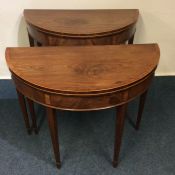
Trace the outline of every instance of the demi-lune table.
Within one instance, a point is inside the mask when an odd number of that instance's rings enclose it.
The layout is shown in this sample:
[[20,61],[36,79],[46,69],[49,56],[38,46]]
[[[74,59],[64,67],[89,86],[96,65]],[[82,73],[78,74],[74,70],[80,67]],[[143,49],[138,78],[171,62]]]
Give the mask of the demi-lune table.
[[[67,10],[30,9],[24,9],[24,17],[26,22],[29,39],[30,47],[43,46],[64,46],[87,45],[104,45],[129,44],[133,44],[134,36],[136,29],[136,24],[138,19],[139,13],[139,9],[123,9],[83,10]],[[34,105],[32,100],[23,96],[18,93],[18,97],[23,114],[24,115],[25,123],[28,133],[31,134],[33,130],[37,135],[38,131],[37,122],[35,112]],[[26,104],[22,103],[27,101],[28,103],[29,109],[28,113],[30,113],[31,119],[31,124],[26,112],[24,108]],[[146,96],[146,94],[143,96],[145,97],[140,99],[141,109],[142,110]],[[137,130],[139,125],[137,123],[136,127],[137,125]]]
[[[6,48],[6,60],[18,93],[25,96],[29,99],[43,105],[47,108],[47,115],[56,163],[58,169],[61,166],[60,159],[58,135],[56,117],[56,109],[75,111],[86,111],[99,110],[108,108],[117,107],[117,111],[115,137],[114,149],[113,166],[116,167],[118,163],[121,142],[124,125],[125,115],[127,108],[127,103],[140,95],[144,95],[149,87],[159,60],[159,49],[157,44],[145,44],[141,45],[122,45],[88,46],[40,47],[18,48]],[[141,111],[137,116],[141,119]],[[25,102],[21,101],[22,105]]]
[[139,13],[139,9],[124,9],[86,10],[62,10],[26,9],[24,12],[24,17],[26,21],[29,37],[30,45],[32,46],[36,45],[38,46],[75,45],[90,45],[119,44],[128,42],[133,43],[134,36],[136,28],[136,23],[138,19]]

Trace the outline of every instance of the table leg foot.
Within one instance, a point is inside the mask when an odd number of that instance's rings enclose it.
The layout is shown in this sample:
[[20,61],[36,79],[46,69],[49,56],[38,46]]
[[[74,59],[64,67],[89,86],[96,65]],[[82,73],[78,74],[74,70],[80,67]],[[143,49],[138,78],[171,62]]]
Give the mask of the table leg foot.
[[139,107],[139,111],[138,112],[136,124],[135,129],[138,130],[139,130],[140,125],[143,112],[144,108],[145,100],[146,102],[147,91],[145,91],[140,97]]
[[32,131],[29,127],[27,130],[28,135],[31,135],[32,133]]
[[61,166],[60,156],[59,147],[58,130],[57,126],[56,111],[57,110],[47,107],[46,107],[47,109],[47,113],[48,123],[50,131],[51,138],[53,147],[54,154],[55,156],[56,164],[57,168],[60,168]]
[[118,162],[117,161],[113,161],[112,164],[115,169],[118,165]]
[[61,167],[61,162],[56,162],[56,166],[59,170]]
[[37,136],[39,132],[38,129],[34,129],[34,132]]
[[115,137],[114,150],[113,163],[113,167],[117,167],[118,163],[119,156],[122,139],[122,136],[124,127],[124,123],[127,109],[127,104],[123,104],[123,105],[117,107],[116,125],[115,126]]

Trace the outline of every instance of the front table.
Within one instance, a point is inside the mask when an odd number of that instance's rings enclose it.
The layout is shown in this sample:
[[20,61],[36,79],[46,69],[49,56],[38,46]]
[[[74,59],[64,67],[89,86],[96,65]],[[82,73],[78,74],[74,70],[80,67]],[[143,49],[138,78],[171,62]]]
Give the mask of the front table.
[[11,72],[14,83],[19,94],[25,96],[29,99],[46,106],[47,110],[48,122],[50,130],[57,167],[60,168],[61,165],[60,160],[58,134],[56,118],[56,109],[75,111],[85,111],[98,110],[115,107],[117,106],[117,112],[115,138],[113,163],[113,167],[117,167],[124,124],[125,115],[127,107],[127,103],[138,96],[146,93],[152,79],[159,60],[159,49],[157,44],[147,44],[143,45],[136,45],[92,46],[52,47],[12,48],[6,48],[6,57],[7,63]]

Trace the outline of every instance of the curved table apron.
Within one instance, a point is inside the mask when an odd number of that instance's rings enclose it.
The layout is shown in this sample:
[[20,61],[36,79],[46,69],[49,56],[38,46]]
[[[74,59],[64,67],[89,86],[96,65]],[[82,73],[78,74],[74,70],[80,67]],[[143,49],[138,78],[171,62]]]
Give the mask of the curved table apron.
[[52,91],[46,89],[42,89],[26,82],[14,74],[12,74],[12,77],[15,83],[17,90],[28,98],[38,103],[48,107],[64,110],[75,111],[88,111],[106,109],[125,104],[134,99],[135,97],[140,95],[144,93],[148,88],[154,74],[154,71],[139,81],[133,84],[117,90],[91,94],[80,94],[76,93],[72,94],[68,93],[60,93]]
[[[52,140],[54,153],[57,167],[61,168],[60,157],[56,114],[55,109],[69,110],[74,111],[89,111],[110,108],[117,106],[117,111],[116,124],[113,164],[115,168],[118,163],[120,149],[124,124],[125,116],[127,108],[127,103],[136,97],[141,95],[137,119],[136,128],[138,127],[140,123],[147,91],[149,87],[159,60],[159,49],[157,44],[146,44],[144,45],[129,45],[107,46],[64,47],[18,48],[8,48],[6,51],[6,59],[14,81],[18,94],[21,107],[26,125],[28,125],[28,117],[27,110],[25,105],[24,96],[28,99],[29,104],[34,101],[43,105],[46,106],[49,126]],[[37,129],[35,118],[32,117],[33,123],[33,128]],[[32,115],[34,115],[34,109],[31,108]],[[99,78],[100,74],[103,78]]]

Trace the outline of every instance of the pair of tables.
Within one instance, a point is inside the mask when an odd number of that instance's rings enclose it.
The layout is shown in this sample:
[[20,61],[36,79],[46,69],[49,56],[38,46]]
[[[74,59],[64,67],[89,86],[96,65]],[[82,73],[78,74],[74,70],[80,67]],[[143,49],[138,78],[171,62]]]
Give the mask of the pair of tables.
[[[56,116],[56,109],[75,111],[84,111],[99,110],[108,108],[117,107],[117,111],[115,137],[114,149],[113,166],[116,167],[118,162],[126,112],[128,102],[134,99],[135,97],[140,96],[139,110],[135,129],[139,128],[147,91],[149,87],[159,60],[159,49],[157,44],[150,44],[132,45],[136,28],[136,24],[138,16],[138,10],[24,10],[24,16],[26,20],[30,43],[31,46],[36,46],[38,47],[18,48],[6,48],[6,59],[16,87],[21,108],[23,113],[26,126],[29,134],[34,130],[37,135],[38,131],[33,102],[36,102],[46,107],[48,120],[55,158],[57,167],[61,167]],[[32,125],[30,123],[27,111],[25,97],[28,102]]]

